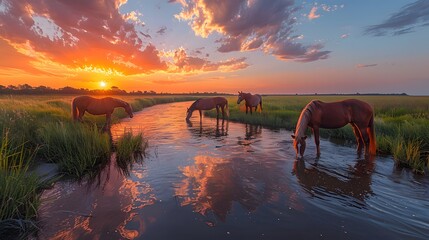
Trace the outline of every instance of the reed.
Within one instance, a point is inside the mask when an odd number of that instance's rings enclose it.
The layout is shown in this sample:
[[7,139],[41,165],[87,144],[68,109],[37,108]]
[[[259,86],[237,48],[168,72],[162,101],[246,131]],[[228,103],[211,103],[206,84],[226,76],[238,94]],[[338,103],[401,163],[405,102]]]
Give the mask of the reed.
[[34,154],[26,151],[23,144],[17,147],[12,147],[8,132],[6,129],[2,135],[0,147],[0,238],[19,237],[23,237],[32,229],[36,227],[33,220],[37,217],[37,210],[40,203],[40,188],[42,184],[38,176],[28,172],[30,162]]

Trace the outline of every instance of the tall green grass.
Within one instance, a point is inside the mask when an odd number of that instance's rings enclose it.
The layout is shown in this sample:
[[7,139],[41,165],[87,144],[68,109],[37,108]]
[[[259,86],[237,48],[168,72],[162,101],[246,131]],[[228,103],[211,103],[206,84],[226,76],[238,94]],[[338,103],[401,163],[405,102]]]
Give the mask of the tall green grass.
[[75,176],[79,178],[92,171],[99,164],[108,161],[111,153],[111,148],[109,135],[106,133],[102,133],[93,125],[84,125],[79,123],[69,122],[61,122],[59,123],[49,123],[41,127],[39,131],[40,140],[43,144],[40,151],[45,159],[48,159],[53,162],[59,164],[60,170],[68,175]]
[[3,237],[7,238],[13,236],[21,236],[30,229],[34,229],[35,225],[32,220],[36,218],[37,214],[37,210],[40,203],[40,188],[42,184],[38,176],[28,172],[30,162],[33,155],[25,150],[23,145],[16,147],[11,147],[10,142],[9,133],[5,130],[1,138],[0,153],[0,238]]

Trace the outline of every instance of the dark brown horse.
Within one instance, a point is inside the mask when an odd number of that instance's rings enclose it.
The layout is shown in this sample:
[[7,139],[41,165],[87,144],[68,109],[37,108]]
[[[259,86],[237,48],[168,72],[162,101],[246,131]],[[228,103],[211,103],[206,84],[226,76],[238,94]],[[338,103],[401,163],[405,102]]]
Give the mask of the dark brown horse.
[[186,120],[189,120],[195,110],[198,110],[200,115],[200,121],[202,121],[202,110],[210,110],[214,108],[216,108],[217,113],[217,117],[219,117],[219,108],[221,109],[222,113],[222,117],[224,120],[225,116],[225,112],[227,117],[229,116],[228,102],[226,98],[222,97],[214,97],[212,98],[204,98],[196,100],[187,110],[187,113]]
[[316,100],[311,101],[302,111],[296,126],[295,134],[291,136],[294,140],[293,143],[297,156],[300,154],[302,158],[306,145],[305,141],[307,137],[305,134],[307,127],[312,127],[318,156],[320,155],[319,128],[327,128],[329,129],[340,128],[350,123],[352,126],[357,142],[357,150],[359,154],[362,150],[362,147],[365,146],[365,154],[376,155],[376,146],[374,126],[374,119],[372,107],[368,103],[354,99],[350,99],[342,101],[327,103]]
[[248,113],[248,109],[250,108],[250,112],[252,115],[252,108],[255,107],[255,113],[257,110],[258,105],[260,105],[261,112],[262,110],[262,98],[261,96],[257,94],[253,95],[249,93],[237,92],[239,93],[237,103],[238,105],[243,100],[245,100],[246,111],[246,115]]
[[122,100],[110,97],[107,97],[99,99],[88,96],[78,96],[73,99],[71,104],[73,119],[76,120],[82,121],[83,115],[87,112],[94,115],[106,115],[106,121],[104,129],[110,129],[111,115],[116,107],[123,107],[130,117],[131,118],[133,117],[133,113],[131,105],[126,102]]

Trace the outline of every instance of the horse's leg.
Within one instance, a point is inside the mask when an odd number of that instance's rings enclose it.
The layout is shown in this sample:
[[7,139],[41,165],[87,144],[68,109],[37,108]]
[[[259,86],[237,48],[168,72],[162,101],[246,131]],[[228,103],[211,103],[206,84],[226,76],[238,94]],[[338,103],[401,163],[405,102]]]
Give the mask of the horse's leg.
[[357,124],[352,123],[353,131],[355,135],[357,144],[357,152],[359,155],[362,151],[362,149],[364,145],[364,143],[361,135],[360,132],[359,128],[355,125]]
[[221,108],[222,114],[222,118],[225,119],[225,106],[224,104]]
[[246,105],[246,115],[248,112],[248,105],[246,103],[245,107]]
[[313,130],[314,138],[316,146],[317,156],[318,158],[320,155],[320,140],[319,127],[313,127],[312,130]]
[[83,122],[83,118],[82,118],[85,113],[85,109],[82,109],[78,108],[79,112],[78,120],[81,122]]
[[369,136],[366,130],[366,127],[364,127],[360,126],[359,129],[364,145],[365,149],[365,155],[369,155]]
[[200,118],[200,122],[202,122],[202,110],[199,110]]
[[216,105],[217,119],[219,118],[219,105]]
[[252,106],[249,106],[250,110],[250,114],[252,115]]

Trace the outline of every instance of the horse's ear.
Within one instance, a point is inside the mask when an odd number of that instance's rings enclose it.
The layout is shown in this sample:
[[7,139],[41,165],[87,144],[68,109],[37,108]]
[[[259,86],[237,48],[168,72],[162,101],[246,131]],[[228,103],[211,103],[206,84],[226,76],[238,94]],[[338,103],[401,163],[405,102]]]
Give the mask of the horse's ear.
[[306,135],[302,137],[302,140],[306,140],[307,139],[307,135]]
[[295,139],[295,135],[291,135],[292,138]]

